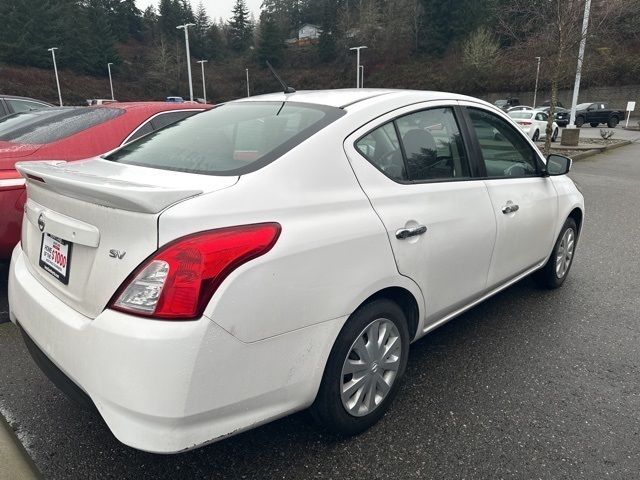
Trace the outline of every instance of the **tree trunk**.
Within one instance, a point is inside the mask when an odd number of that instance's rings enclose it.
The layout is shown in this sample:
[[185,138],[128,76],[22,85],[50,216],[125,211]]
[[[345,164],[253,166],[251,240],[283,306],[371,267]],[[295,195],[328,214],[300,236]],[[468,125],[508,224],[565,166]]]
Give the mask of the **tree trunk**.
[[549,115],[545,132],[546,134],[545,138],[545,142],[543,152],[545,156],[549,156],[551,145],[551,138],[553,134],[553,125],[555,114],[557,100],[558,88],[558,74],[554,73],[551,84],[551,102],[549,111]]

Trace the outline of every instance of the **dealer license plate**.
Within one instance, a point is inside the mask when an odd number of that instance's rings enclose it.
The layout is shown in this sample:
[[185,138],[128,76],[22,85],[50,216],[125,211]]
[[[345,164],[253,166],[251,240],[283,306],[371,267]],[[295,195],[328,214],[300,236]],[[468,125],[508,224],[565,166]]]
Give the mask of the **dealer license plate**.
[[49,273],[62,283],[67,285],[69,280],[69,272],[72,243],[44,232],[42,242],[39,263],[40,267]]

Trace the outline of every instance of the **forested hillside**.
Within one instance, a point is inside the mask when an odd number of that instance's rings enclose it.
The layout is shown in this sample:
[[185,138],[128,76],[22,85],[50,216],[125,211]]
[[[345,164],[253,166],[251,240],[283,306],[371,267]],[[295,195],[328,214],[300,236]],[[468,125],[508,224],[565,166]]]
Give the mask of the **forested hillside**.
[[[140,11],[132,0],[0,0],[0,92],[36,96],[51,100],[56,98],[49,47],[55,46],[64,99],[70,103],[107,95],[106,64],[112,62],[117,97],[124,100],[161,98],[173,94],[188,96],[183,32],[175,27],[186,22],[196,24],[190,31],[192,61],[207,58],[208,96],[216,101],[246,95],[245,68],[250,70],[252,94],[275,90],[278,86],[263,66],[269,59],[296,89],[355,86],[355,57],[349,46],[367,44],[362,59],[365,70],[365,86],[440,89],[477,94],[497,90],[514,92],[533,88],[536,56],[541,56],[541,88],[547,88],[555,70],[561,69],[560,87],[570,85],[575,68],[577,41],[565,41],[568,53],[557,58],[552,5],[560,0],[528,0],[524,10],[519,0],[264,0],[258,19],[249,14],[243,0],[237,0],[231,19],[210,19],[201,4],[194,5],[188,0],[159,0],[157,6]],[[594,0],[582,83],[586,85],[611,85],[639,82],[640,74],[640,11],[635,0]],[[297,29],[304,23],[318,24],[322,30],[319,40],[305,45],[284,44],[286,39],[297,37]],[[581,24],[582,0],[564,0],[565,15],[572,15],[574,24]],[[201,90],[199,71],[194,68],[194,89],[197,96]]]

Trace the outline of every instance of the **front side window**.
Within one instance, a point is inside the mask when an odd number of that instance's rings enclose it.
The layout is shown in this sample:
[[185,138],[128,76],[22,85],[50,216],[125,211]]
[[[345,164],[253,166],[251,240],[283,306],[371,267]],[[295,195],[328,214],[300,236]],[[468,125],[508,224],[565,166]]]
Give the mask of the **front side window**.
[[468,112],[479,143],[486,169],[487,176],[491,178],[505,178],[534,176],[538,174],[536,153],[520,132],[515,129],[503,119],[492,113],[469,107]]
[[229,103],[184,119],[128,144],[104,158],[115,162],[183,172],[216,175],[237,175],[254,171],[278,158],[317,132],[342,116],[345,112],[339,108],[291,102],[256,102]]
[[460,132],[451,108],[435,108],[417,112],[400,117],[373,131],[356,142],[356,148],[379,169],[388,176],[397,181],[417,181],[442,180],[469,177],[469,168]]

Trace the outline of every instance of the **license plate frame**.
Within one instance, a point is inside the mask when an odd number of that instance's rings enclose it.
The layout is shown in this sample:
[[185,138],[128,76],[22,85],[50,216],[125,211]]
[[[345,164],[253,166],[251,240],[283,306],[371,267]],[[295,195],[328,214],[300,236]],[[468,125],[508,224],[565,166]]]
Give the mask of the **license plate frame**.
[[[45,271],[51,275],[63,284],[68,286],[70,269],[71,258],[73,243],[45,232],[42,236],[39,258],[39,266]],[[52,250],[59,250],[64,259],[63,266],[59,265],[53,258],[54,254]],[[48,247],[45,256],[45,246]],[[58,245],[57,249],[54,246]]]

